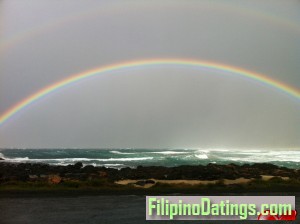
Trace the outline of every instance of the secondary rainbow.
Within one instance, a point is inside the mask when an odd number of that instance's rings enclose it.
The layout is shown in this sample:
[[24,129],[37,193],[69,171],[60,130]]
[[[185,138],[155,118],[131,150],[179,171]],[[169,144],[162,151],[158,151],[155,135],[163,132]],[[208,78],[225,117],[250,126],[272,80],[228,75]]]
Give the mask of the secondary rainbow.
[[[44,88],[26,98],[7,110],[7,111],[0,115],[0,126],[18,112],[22,110],[27,107],[34,102],[47,95],[72,83],[74,83],[87,78],[105,73],[122,70],[127,68],[146,67],[162,65],[169,66],[176,65],[197,67],[201,68],[212,69],[223,72],[227,72],[251,79],[275,88],[284,92],[296,98],[296,99],[300,99],[300,90],[290,86],[286,84],[261,74],[250,71],[240,68],[228,65],[218,63],[214,62],[197,60],[187,59],[181,59],[172,58],[168,59],[157,59],[139,60],[126,62],[104,66],[73,75],[56,83],[55,83]],[[226,75],[226,73],[222,73],[220,74]]]
[[[53,17],[51,21],[47,23],[44,23],[36,27],[31,28],[18,33],[12,36],[7,39],[2,40],[0,44],[0,53],[1,53],[10,48],[40,35],[47,35],[47,33],[55,33],[58,28],[62,28],[73,23],[87,19],[93,19],[93,16],[106,15],[114,16],[119,13],[124,12],[131,13],[131,10],[136,10],[133,6],[137,4],[139,6],[138,10],[150,10],[151,8],[146,1],[136,1],[126,5],[128,7],[120,7],[120,4],[111,2],[104,6],[94,8],[78,13],[71,14],[66,16],[62,18],[57,18]],[[269,12],[243,6],[243,5],[232,4],[229,2],[224,3],[216,1],[207,3],[198,1],[199,4],[184,2],[184,7],[192,7],[193,9],[198,8],[198,10],[203,10],[207,11],[212,10],[213,6],[214,11],[218,10],[227,12],[241,17],[245,16],[249,16],[254,19],[258,19],[283,27],[288,28],[298,34],[300,33],[300,28],[298,23],[285,17],[281,17],[275,13],[273,14]],[[172,2],[174,7],[177,5]],[[150,5],[155,3],[151,1]],[[182,5],[177,6],[182,8]]]

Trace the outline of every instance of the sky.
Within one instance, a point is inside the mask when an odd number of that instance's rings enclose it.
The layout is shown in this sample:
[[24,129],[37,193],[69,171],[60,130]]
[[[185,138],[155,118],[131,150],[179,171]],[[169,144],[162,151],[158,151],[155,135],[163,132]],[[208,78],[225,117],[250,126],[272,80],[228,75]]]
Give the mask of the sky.
[[[0,7],[0,115],[27,97],[45,87],[78,73],[112,64],[146,59],[169,58],[203,60],[237,67],[262,74],[300,90],[300,0],[253,0],[249,1],[231,0],[196,1],[190,0],[117,1],[67,0],[60,1],[46,0],[2,0]],[[300,100],[265,84],[226,72],[207,69],[197,69],[187,66],[173,66],[169,65],[126,69],[102,74],[65,87],[46,96],[20,111],[0,126],[0,148],[242,148],[270,148],[274,149],[291,148],[300,148]]]

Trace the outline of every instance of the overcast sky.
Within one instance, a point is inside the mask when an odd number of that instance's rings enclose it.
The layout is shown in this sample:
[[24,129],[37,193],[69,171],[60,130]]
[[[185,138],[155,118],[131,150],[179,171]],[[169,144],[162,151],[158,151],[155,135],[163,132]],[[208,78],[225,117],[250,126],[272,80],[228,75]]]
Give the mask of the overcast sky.
[[[165,0],[138,1],[46,0],[2,0],[0,7],[0,114],[20,101],[44,87],[77,73],[97,67],[132,60],[155,58],[190,58],[198,60],[206,60],[229,65],[264,74],[299,89],[300,85],[300,1],[296,0],[207,1]],[[230,74],[208,70],[192,69],[188,67],[157,66],[150,68],[129,69],[97,76],[91,79],[87,79],[49,95],[19,113],[0,127],[0,148],[11,147],[32,148],[70,147],[113,148],[291,148],[300,148],[300,101],[274,88]]]

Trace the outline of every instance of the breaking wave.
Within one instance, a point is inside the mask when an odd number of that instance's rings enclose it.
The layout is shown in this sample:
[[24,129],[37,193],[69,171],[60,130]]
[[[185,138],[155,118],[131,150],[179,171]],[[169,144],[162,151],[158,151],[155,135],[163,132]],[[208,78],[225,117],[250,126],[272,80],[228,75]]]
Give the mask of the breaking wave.
[[200,148],[196,149],[161,149],[104,149],[100,150],[94,149],[45,149],[41,150],[35,149],[1,149],[0,153],[0,157],[4,158],[4,161],[13,162],[47,163],[55,165],[64,165],[73,164],[77,162],[81,162],[85,165],[103,166],[120,168],[121,167],[137,167],[138,165],[149,166],[168,166],[193,165],[207,165],[208,163],[223,164],[236,163],[234,164],[257,163],[271,163],[280,166],[284,166],[290,168],[296,168],[300,167],[300,149],[274,150],[252,149],[246,150],[238,150],[234,149],[230,150],[224,149],[204,149]]
[[200,159],[208,159],[208,156],[205,154],[197,154],[194,156]]
[[115,151],[110,151],[111,153],[115,154],[119,154],[123,155],[121,154],[125,155],[129,155],[136,154],[136,153],[125,152]]
[[155,152],[148,152],[151,153],[157,154],[170,155],[182,154],[186,154],[189,152],[174,151],[157,151]]

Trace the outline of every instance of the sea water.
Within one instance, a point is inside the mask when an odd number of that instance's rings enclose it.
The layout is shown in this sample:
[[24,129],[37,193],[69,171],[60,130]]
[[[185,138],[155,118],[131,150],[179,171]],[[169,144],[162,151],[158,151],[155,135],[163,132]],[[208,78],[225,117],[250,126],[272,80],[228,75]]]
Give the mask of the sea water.
[[276,150],[256,149],[246,150],[230,149],[0,149],[0,156],[9,162],[18,162],[45,163],[55,165],[64,165],[73,164],[77,162],[81,162],[85,165],[89,165],[110,167],[119,169],[125,167],[136,167],[140,165],[145,166],[164,166],[171,167],[183,165],[206,165],[210,163],[219,164],[228,164],[232,163],[240,165],[247,163],[271,163],[280,166],[292,168],[300,168],[300,149],[280,149]]

